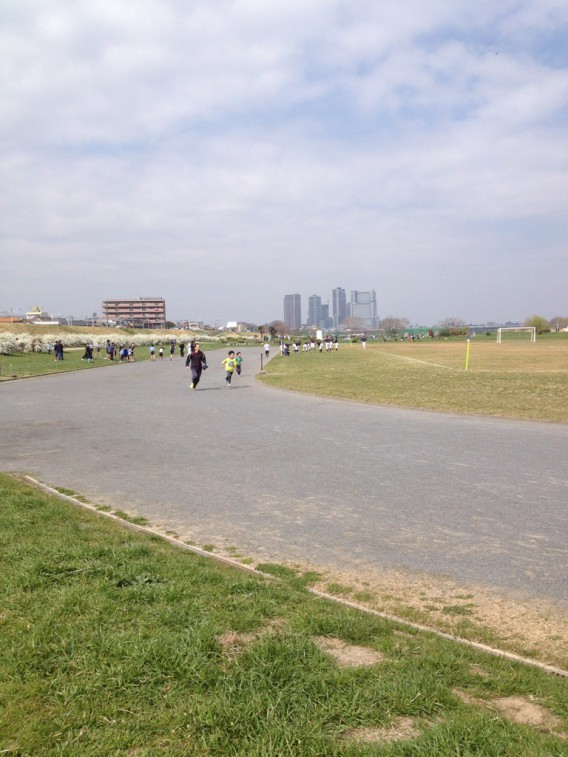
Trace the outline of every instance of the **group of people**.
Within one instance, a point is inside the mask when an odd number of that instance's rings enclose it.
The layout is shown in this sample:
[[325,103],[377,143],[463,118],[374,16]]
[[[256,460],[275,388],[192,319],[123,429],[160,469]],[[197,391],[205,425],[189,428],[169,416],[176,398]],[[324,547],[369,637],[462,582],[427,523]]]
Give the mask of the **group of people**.
[[[206,357],[198,342],[192,342],[188,354],[186,361],[186,367],[190,367],[192,376],[192,380],[190,385],[190,389],[195,390],[201,379],[202,372],[208,368]],[[243,359],[241,353],[230,350],[227,357],[221,363],[221,367],[225,368],[225,385],[230,388],[234,372],[241,375]]]
[[[188,352],[185,365],[191,368],[192,380],[189,388],[196,389],[201,379],[202,372],[208,368],[206,357],[198,342],[192,341],[188,346]],[[243,360],[241,353],[230,350],[227,357],[220,363],[225,371],[225,386],[231,387],[233,374],[241,375]],[[135,345],[131,344],[118,347],[113,341],[107,339],[106,348],[106,360],[114,361],[118,353],[120,362],[133,362]],[[82,360],[86,362],[93,362],[95,348],[93,342],[87,342]],[[57,339],[53,346],[55,360],[64,360],[64,354],[63,342]],[[153,343],[150,347],[150,357],[152,361],[156,361],[156,347]],[[173,339],[170,343],[170,361],[175,353],[176,343]],[[164,357],[164,346],[158,345],[158,356],[162,361]],[[180,343],[179,348],[181,357],[185,356],[185,345]],[[269,357],[269,345],[265,343],[264,350],[265,356]],[[48,351],[51,352],[51,343]],[[97,350],[100,354],[100,345]]]
[[[164,360],[164,348],[160,343],[157,348],[153,343],[150,347],[150,357],[152,361],[156,361],[156,353],[160,360]],[[174,359],[176,348],[176,340],[172,339],[169,344],[169,356],[170,361]],[[179,352],[182,359],[185,355],[185,346],[184,342],[179,342]],[[188,359],[191,352],[194,341],[189,346]]]
[[[54,343],[53,348],[54,358],[57,362],[59,360],[64,361],[64,348],[63,344],[61,340],[58,340]],[[50,352],[50,345],[48,348],[48,352]]]
[[316,340],[312,338],[303,342],[299,341],[288,343],[281,342],[280,347],[281,354],[284,356],[289,356],[291,352],[299,354],[300,350],[304,352],[318,351],[322,353],[325,347],[326,352],[338,351],[339,345],[338,338],[334,337],[326,336],[325,340]]
[[[118,347],[114,341],[107,340],[106,345],[106,351],[105,360],[114,361],[118,355],[120,362],[134,362],[134,352],[135,346],[133,343],[129,345],[121,345]],[[90,346],[91,348],[91,360],[93,356],[93,346],[91,342]],[[97,347],[97,352],[100,352],[100,347]],[[86,353],[83,359],[86,360],[87,348]]]
[[85,352],[82,358],[83,361],[88,362],[94,362],[94,346],[92,342],[87,342],[85,345]]

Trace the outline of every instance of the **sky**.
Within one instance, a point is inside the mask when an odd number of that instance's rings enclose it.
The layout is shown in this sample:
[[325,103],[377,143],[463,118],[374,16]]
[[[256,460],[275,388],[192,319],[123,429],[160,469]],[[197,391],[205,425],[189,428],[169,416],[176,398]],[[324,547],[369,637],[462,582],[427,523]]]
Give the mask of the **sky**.
[[379,317],[394,316],[428,326],[452,316],[470,323],[521,321],[536,313],[548,318],[568,313],[568,0],[293,0],[3,0],[0,9],[1,88],[0,311],[25,312],[37,304],[55,315],[91,316],[106,298],[165,297],[168,319],[200,320],[217,325],[236,320],[260,324],[283,318],[283,295],[300,292],[304,319],[310,294],[331,302],[331,289],[376,290]]

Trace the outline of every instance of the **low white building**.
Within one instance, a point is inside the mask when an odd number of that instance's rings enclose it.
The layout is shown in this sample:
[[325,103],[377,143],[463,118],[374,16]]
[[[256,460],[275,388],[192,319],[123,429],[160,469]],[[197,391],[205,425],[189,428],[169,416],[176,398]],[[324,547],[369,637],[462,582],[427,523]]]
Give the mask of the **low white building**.
[[26,321],[34,324],[41,325],[59,325],[59,321],[54,319],[37,304],[32,310],[26,313]]

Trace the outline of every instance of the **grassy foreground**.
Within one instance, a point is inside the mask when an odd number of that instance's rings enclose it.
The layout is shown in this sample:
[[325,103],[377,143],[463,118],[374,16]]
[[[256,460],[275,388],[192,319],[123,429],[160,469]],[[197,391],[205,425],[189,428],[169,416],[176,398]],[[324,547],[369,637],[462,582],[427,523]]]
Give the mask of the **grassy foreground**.
[[[154,755],[369,755],[568,755],[568,688],[565,680],[431,636],[318,599],[304,590],[302,578],[270,581],[176,549],[154,537],[138,534],[0,475],[0,538],[2,561],[0,592],[0,752],[6,754],[102,755],[107,754]],[[532,718],[519,714],[531,708]],[[333,654],[342,653],[342,665]]]
[[425,341],[416,343],[368,343],[364,352],[359,344],[342,344],[338,352],[330,354],[315,352],[271,360],[261,380],[272,386],[325,396],[373,403],[460,413],[561,422],[568,421],[568,336],[563,334],[550,338],[537,340],[536,344],[517,340],[500,344],[473,338],[470,343],[469,370],[465,372],[466,342]]

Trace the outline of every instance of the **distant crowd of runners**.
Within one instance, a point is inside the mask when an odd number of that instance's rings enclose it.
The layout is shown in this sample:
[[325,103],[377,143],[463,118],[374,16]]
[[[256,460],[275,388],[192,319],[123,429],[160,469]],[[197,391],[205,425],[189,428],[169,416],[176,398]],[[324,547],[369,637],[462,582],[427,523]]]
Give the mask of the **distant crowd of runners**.
[[324,350],[327,352],[338,351],[339,347],[339,342],[337,337],[333,338],[328,335],[324,340],[308,339],[304,341],[297,341],[290,343],[281,341],[280,346],[281,355],[286,357],[293,353],[298,354],[301,352],[306,352],[319,351],[321,354]]
[[[301,352],[309,352],[316,351],[321,353],[326,352],[337,352],[339,348],[339,341],[337,337],[326,336],[323,340],[311,338],[304,341],[287,342],[280,341],[280,351],[281,355],[286,357],[292,354],[298,354]],[[362,336],[360,340],[363,349],[366,349],[367,336]],[[267,349],[267,345],[265,345],[265,352]]]

